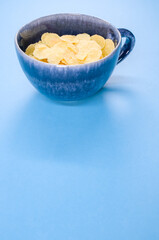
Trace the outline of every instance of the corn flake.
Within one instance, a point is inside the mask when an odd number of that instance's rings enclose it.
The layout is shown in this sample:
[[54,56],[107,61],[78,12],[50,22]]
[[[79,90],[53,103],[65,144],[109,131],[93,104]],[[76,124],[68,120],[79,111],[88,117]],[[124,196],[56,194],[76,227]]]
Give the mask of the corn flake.
[[103,49],[105,45],[105,39],[101,36],[96,34],[91,36],[91,40],[92,40],[96,41],[100,46],[102,50]]
[[103,49],[102,50],[103,55],[104,57],[109,55],[115,48],[114,43],[111,39],[106,39],[105,41],[105,45]]
[[61,41],[60,37],[56,34],[54,33],[44,33],[41,38],[42,43],[46,44],[48,47],[52,47],[57,43]]
[[33,51],[34,53],[36,43],[32,44],[31,44],[26,48],[25,53],[28,55],[33,55]]
[[72,35],[65,35],[61,36],[61,39],[64,41],[71,43],[78,43],[78,38],[77,40],[76,36]]
[[33,52],[33,56],[40,60],[45,59],[47,59],[48,55],[49,57],[50,50],[45,44],[41,43],[37,43],[35,46],[35,50]]
[[86,33],[84,33],[76,35],[76,39],[81,40],[90,40],[90,35]]
[[55,64],[59,64],[60,62],[63,58],[66,53],[67,49],[67,42],[60,42],[56,44],[50,49],[50,53],[48,57],[48,62],[51,63]]

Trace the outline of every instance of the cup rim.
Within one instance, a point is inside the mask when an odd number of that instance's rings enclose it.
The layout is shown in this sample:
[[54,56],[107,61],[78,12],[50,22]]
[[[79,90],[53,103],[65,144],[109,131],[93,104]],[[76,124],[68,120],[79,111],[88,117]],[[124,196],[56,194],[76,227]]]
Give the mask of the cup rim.
[[[22,26],[17,32],[14,39],[15,45],[17,49],[20,53],[24,57],[28,58],[28,60],[35,62],[39,64],[41,64],[45,66],[57,67],[62,68],[75,68],[80,67],[80,68],[87,65],[93,65],[99,63],[101,63],[110,58],[116,52],[119,47],[121,43],[121,35],[118,29],[113,25],[105,20],[102,19],[94,16],[84,14],[76,13],[58,13],[56,14],[52,14],[44,16],[37,18]],[[119,36],[119,41],[117,45],[113,51],[107,56],[103,58],[96,61],[95,61],[88,63],[73,65],[63,65],[47,63],[37,60],[33,58],[32,58],[25,53],[19,46],[17,39],[20,32],[24,27],[37,21],[40,20],[54,16],[63,16],[61,15],[66,16],[67,14],[67,16],[71,15],[70,16],[74,15],[75,16],[80,16],[89,17],[93,18],[97,20],[100,20],[112,26],[117,32]]]

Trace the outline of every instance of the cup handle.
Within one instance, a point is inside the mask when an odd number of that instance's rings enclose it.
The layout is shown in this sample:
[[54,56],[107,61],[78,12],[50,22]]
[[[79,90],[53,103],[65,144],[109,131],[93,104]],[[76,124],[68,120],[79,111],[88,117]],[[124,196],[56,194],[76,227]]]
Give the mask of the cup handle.
[[117,64],[124,60],[129,54],[133,49],[135,44],[135,35],[134,37],[133,33],[126,29],[122,28],[118,28],[118,29],[120,33],[122,38],[124,38],[125,36],[126,40],[124,44],[121,48],[119,56],[117,63]]

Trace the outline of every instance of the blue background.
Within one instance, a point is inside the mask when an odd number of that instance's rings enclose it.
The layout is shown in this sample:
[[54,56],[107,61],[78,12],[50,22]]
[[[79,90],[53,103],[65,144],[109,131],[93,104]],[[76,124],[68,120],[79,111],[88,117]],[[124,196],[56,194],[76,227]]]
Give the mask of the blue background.
[[[0,81],[0,240],[57,240],[115,240],[159,240],[159,234],[159,93],[159,47],[158,43],[159,33],[158,23],[159,19],[158,13],[159,7],[158,1],[134,0],[108,1],[104,0],[90,1],[83,0],[77,1],[70,0],[66,1],[41,0],[13,1],[0,2],[0,34],[1,38],[0,51],[1,76]],[[110,22],[117,27],[124,27],[130,29],[135,35],[137,39],[135,49],[129,57],[117,66],[113,74],[102,91],[87,100],[68,104],[51,101],[36,91],[27,80],[21,69],[16,56],[14,46],[14,36],[20,27],[35,18],[59,12],[69,12],[82,13],[97,16]]]

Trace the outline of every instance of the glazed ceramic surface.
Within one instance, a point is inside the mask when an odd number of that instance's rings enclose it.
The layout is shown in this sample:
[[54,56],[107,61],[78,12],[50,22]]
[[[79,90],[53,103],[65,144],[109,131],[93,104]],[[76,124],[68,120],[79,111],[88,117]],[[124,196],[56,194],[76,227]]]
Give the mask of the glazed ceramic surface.
[[[116,64],[122,61],[130,52],[133,48],[135,43],[135,38],[131,32],[125,29],[117,29],[106,21],[91,16],[76,14],[56,14],[49,16],[43,17],[32,22],[26,25],[20,29],[16,36],[15,43],[17,55],[22,68],[27,77],[34,86],[37,89],[42,93],[56,100],[79,100],[90,96],[94,94],[102,88],[111,75]],[[98,61],[86,64],[70,66],[56,65],[41,62],[33,59],[26,55],[24,52],[27,46],[40,40],[41,35],[46,32],[53,32],[60,35],[69,34],[75,35],[79,33],[87,33],[91,35],[96,34],[102,35],[105,38],[109,38],[113,40],[116,46],[115,50],[108,56]],[[121,48],[122,40],[121,42],[121,37],[126,37],[126,41],[123,47]]]

